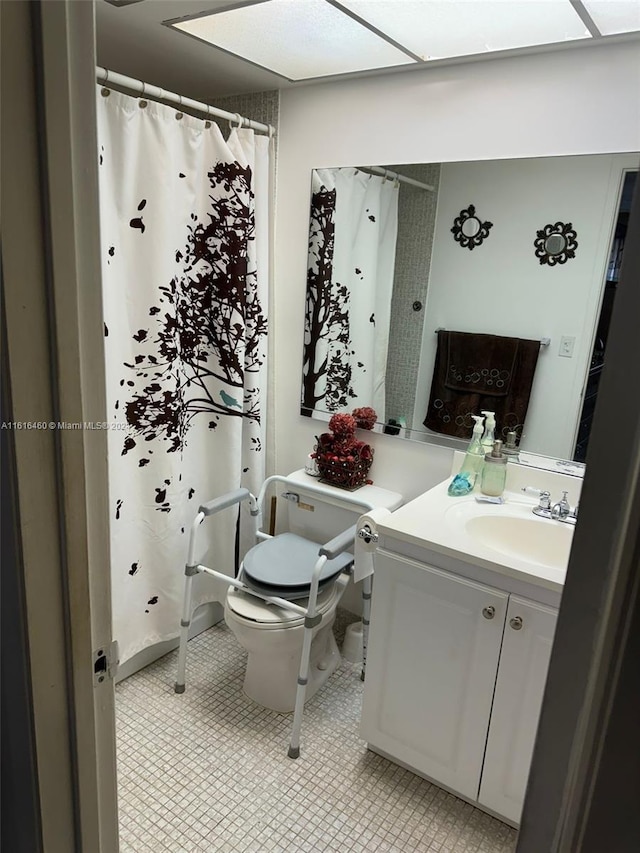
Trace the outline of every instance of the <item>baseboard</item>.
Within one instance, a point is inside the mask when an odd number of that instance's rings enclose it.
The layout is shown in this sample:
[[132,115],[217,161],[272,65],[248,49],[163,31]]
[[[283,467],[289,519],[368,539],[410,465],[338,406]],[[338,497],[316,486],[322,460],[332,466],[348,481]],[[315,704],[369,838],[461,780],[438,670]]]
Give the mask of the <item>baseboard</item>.
[[[115,679],[117,684],[177,648],[179,644],[179,637],[171,640],[158,643],[143,650],[132,657],[119,667]],[[191,639],[214,625],[223,619],[223,608],[217,601],[199,606],[192,619],[188,638]]]

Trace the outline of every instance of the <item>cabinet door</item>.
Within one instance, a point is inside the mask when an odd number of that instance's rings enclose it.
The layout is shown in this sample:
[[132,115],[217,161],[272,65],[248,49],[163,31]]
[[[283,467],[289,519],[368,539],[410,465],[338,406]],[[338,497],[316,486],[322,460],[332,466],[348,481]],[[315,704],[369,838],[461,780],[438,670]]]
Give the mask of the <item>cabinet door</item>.
[[515,822],[520,820],[543,696],[557,617],[557,610],[511,595],[507,616],[480,791],[479,802]]
[[376,556],[372,615],[361,728],[361,734],[370,744],[418,771],[470,798],[477,798],[508,597],[505,593],[380,550]]

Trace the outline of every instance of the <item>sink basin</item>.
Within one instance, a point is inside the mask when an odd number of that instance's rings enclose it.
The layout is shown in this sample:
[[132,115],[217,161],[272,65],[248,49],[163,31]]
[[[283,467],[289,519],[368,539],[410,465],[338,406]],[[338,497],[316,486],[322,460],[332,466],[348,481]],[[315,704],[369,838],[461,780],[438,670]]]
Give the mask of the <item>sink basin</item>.
[[572,541],[573,528],[568,525],[543,519],[514,517],[510,515],[502,516],[488,516],[484,515],[469,519],[465,525],[467,534],[488,547],[508,556],[513,556],[534,563],[554,568],[566,568],[568,562]]
[[479,545],[505,556],[530,564],[555,569],[566,570],[573,538],[573,527],[565,523],[536,517],[530,505],[483,505],[471,500],[451,507],[446,514],[447,523],[451,529],[466,538],[469,545]]

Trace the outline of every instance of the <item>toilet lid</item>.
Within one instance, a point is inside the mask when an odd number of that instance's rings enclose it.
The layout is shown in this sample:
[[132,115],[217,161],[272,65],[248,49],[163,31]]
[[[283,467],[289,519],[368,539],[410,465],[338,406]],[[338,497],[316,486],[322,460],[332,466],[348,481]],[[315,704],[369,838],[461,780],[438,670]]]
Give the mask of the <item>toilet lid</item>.
[[[271,587],[289,587],[308,588],[313,570],[317,561],[321,545],[292,533],[283,533],[262,542],[250,549],[243,562],[243,568],[247,577],[257,583]],[[334,577],[346,568],[354,559],[350,553],[343,553],[331,560],[327,560],[320,573],[320,581]]]
[[[226,606],[239,617],[255,622],[268,624],[272,626],[282,623],[297,623],[302,624],[304,620],[303,615],[266,602],[251,595],[235,588],[229,587],[226,599]],[[337,591],[333,584],[318,593],[316,611],[321,614],[325,613],[335,602]],[[308,599],[301,599],[296,603],[303,607],[307,607]]]

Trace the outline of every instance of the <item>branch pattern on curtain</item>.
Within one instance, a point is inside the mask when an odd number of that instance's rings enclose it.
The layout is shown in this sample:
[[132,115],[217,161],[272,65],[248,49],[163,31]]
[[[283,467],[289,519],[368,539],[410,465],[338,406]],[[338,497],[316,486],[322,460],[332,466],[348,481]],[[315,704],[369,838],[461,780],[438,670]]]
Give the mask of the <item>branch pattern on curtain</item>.
[[302,411],[307,414],[317,409],[331,412],[354,406],[372,406],[382,415],[385,409],[385,378],[397,232],[398,188],[390,181],[350,168],[313,170],[305,320],[302,393]]
[[[174,637],[179,633],[181,596],[189,528],[201,503],[241,485],[256,493],[264,477],[263,422],[266,358],[268,140],[248,130],[234,130],[226,143],[217,125],[184,116],[178,121],[172,109],[112,92],[99,98],[100,188],[108,405],[114,425],[109,437],[110,498],[112,507],[112,584],[114,635],[123,661],[149,645]],[[202,552],[197,559],[233,575],[238,555],[249,544],[250,532],[238,529],[239,513],[229,510],[202,527]],[[194,606],[219,597],[220,590],[200,576]]]
[[[236,163],[215,165],[208,177],[213,193],[223,185],[225,194],[208,214],[209,222],[205,225],[194,216],[194,226],[188,226],[188,237],[183,252],[176,251],[176,259],[183,267],[167,286],[160,286],[157,302],[148,312],[155,318],[157,338],[151,340],[152,352],[137,354],[134,365],[126,364],[139,380],[151,376],[153,381],[132,394],[125,406],[127,421],[145,441],[161,436],[170,442],[169,451],[182,450],[190,423],[197,414],[208,413],[215,415],[208,428],[215,429],[222,414],[260,421],[260,402],[257,388],[244,388],[245,373],[257,372],[264,361],[259,339],[266,333],[266,318],[257,297],[256,270],[248,270],[247,250],[254,231],[250,170]],[[142,328],[132,337],[141,344],[149,342],[147,330]],[[211,380],[224,383],[217,399],[212,395]],[[136,446],[136,439],[126,438],[125,453]],[[245,400],[244,407],[237,399]]]

